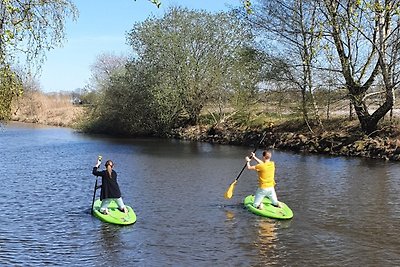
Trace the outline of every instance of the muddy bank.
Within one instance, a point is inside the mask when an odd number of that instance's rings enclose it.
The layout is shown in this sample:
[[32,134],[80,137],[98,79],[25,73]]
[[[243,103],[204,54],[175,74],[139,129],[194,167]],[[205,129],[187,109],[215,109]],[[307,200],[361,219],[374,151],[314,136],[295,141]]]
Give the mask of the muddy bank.
[[172,132],[170,137],[180,139],[204,142],[223,144],[253,146],[260,141],[265,131],[267,132],[266,137],[260,147],[269,147],[281,150],[288,150],[303,153],[307,153],[324,154],[337,156],[360,157],[396,161],[400,161],[400,139],[392,137],[388,137],[376,136],[372,137],[360,134],[351,134],[340,132],[327,132],[320,134],[302,133],[277,130],[272,127],[258,131],[253,130],[247,131],[240,131],[233,129],[220,129],[198,126],[193,127],[176,129]]

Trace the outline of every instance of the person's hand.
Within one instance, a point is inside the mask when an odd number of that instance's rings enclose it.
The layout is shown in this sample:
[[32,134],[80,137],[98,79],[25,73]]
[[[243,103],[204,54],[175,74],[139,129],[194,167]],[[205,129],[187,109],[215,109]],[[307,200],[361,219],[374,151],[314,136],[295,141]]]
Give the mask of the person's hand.
[[254,158],[255,157],[255,153],[253,152],[251,152],[251,158]]
[[96,166],[98,168],[101,164],[102,156],[99,155],[98,158]]
[[250,162],[251,160],[247,155],[245,158],[247,162]]

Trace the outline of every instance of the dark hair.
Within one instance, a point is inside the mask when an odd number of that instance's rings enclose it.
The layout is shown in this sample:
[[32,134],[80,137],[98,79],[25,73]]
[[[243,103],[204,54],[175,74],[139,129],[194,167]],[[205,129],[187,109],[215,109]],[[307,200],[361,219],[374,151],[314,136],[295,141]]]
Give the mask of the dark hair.
[[[262,154],[264,158],[265,157],[269,159],[270,157],[271,159],[272,153],[271,149],[265,149]],[[268,158],[267,155],[267,154],[269,154]]]
[[[111,160],[107,160],[105,164],[106,169],[107,167],[107,166],[111,165],[111,168],[112,168],[114,164],[113,163]],[[109,178],[112,178],[112,169],[107,169],[106,171],[107,171]]]
[[112,161],[113,160],[107,160],[105,164],[105,167],[109,166],[109,165],[113,166],[114,165]]

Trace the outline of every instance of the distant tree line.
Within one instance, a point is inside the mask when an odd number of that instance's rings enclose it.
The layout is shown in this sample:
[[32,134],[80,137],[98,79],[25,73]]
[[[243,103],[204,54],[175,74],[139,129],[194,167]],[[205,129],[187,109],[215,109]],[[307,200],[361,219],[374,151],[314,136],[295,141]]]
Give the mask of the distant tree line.
[[[205,117],[216,125],[230,119],[243,122],[271,111],[270,106],[275,104],[275,111],[280,116],[289,110],[300,115],[310,131],[324,128],[324,112],[328,118],[331,105],[340,100],[347,101],[349,114],[355,113],[363,131],[368,134],[373,134],[384,117],[392,112],[399,83],[400,1],[390,0],[348,1],[284,0],[252,0],[242,2],[245,8],[216,14],[177,7],[169,9],[161,18],[152,17],[141,23],[135,24],[126,37],[133,51],[129,57],[121,57],[108,54],[101,55],[93,65],[91,81],[85,88],[82,102],[89,105],[85,129],[89,131],[131,135],[136,134],[163,134],[177,127],[197,124]],[[70,0],[33,1],[0,0],[0,120],[9,118],[10,104],[21,92],[30,70],[16,70],[21,53],[26,55],[25,63],[38,67],[46,51],[63,42],[65,20],[69,17],[76,18],[78,12]],[[163,2],[148,0],[158,6]]]

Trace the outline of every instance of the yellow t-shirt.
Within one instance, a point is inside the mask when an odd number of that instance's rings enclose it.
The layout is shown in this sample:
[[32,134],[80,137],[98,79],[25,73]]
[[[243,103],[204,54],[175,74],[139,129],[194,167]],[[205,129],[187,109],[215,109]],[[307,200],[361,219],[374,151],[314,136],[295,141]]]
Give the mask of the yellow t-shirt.
[[255,168],[258,173],[259,179],[259,188],[263,189],[275,186],[275,181],[274,177],[275,173],[275,166],[274,162],[270,161],[267,161],[269,162],[261,163],[256,165]]

